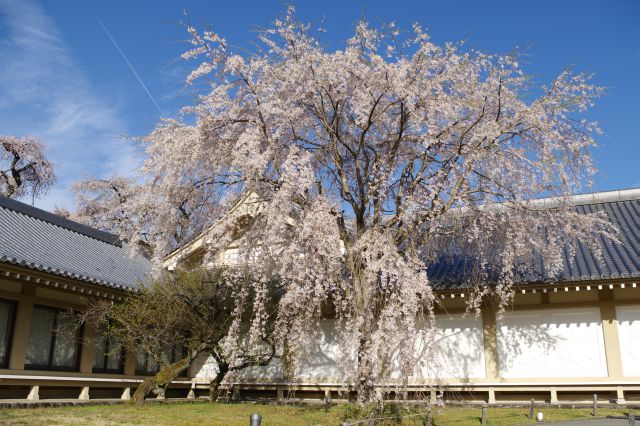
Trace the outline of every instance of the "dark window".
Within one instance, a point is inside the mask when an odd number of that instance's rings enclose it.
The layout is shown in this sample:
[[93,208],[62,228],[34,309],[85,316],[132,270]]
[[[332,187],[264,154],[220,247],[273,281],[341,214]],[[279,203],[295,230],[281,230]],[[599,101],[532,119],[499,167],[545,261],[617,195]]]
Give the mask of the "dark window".
[[0,368],[7,368],[9,361],[13,331],[15,320],[16,306],[16,302],[2,299],[0,299]]
[[136,359],[137,361],[136,365],[135,374],[140,375],[151,375],[156,374],[159,370],[158,364],[155,359],[142,349],[139,349],[136,355]]
[[101,335],[99,341],[97,342],[93,365],[92,372],[97,373],[102,373],[119,374],[123,373],[124,367],[124,356],[125,354],[123,346],[116,341],[106,333],[106,330],[100,330]]
[[25,369],[72,371],[78,371],[80,355],[80,338],[82,330],[77,327],[77,323],[67,311],[43,306],[34,306],[30,333],[25,362]]
[[[155,359],[143,350],[139,349],[136,357],[137,359],[135,374],[140,375],[154,375],[161,369]],[[174,363],[181,360],[183,351],[180,348],[174,349],[167,348],[163,350],[161,355],[164,363],[167,364]],[[183,376],[187,372],[182,372],[179,376]]]

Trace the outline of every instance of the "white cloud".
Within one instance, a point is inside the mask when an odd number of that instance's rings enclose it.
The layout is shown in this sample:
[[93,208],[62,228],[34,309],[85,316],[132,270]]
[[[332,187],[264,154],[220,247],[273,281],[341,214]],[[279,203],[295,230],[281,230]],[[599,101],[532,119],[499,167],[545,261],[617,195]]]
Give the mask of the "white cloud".
[[123,138],[127,133],[127,124],[117,109],[115,100],[99,96],[80,67],[76,63],[55,22],[37,2],[0,0],[0,99],[0,134],[31,135],[41,138],[49,148],[49,156],[56,166],[58,182],[51,192],[35,204],[42,208],[51,209],[56,205],[72,208],[73,204],[72,194],[68,190],[69,184],[86,176],[130,175],[141,160],[139,154],[132,142]]

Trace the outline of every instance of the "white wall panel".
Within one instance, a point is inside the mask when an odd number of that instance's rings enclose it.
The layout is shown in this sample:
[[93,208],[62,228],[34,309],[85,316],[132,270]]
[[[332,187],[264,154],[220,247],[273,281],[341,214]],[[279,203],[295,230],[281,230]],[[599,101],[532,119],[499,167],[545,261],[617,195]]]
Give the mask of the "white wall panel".
[[214,379],[218,371],[217,363],[213,357],[208,355],[200,355],[193,363],[191,369],[192,374],[194,378],[210,380]]
[[618,322],[618,334],[619,334],[623,373],[626,376],[640,376],[640,306],[625,306],[616,308],[616,314]]
[[297,378],[306,380],[313,379],[339,379],[344,377],[347,373],[348,368],[344,365],[350,365],[353,370],[354,355],[352,350],[347,350],[346,345],[342,344],[340,334],[336,331],[337,321],[330,319],[326,319],[320,321],[320,329],[316,338],[305,350],[305,354],[301,358],[299,367],[296,373]]
[[[419,335],[416,339],[414,346],[418,356],[414,369],[413,379],[418,381],[427,377],[430,381],[442,379],[450,379],[463,381],[470,378],[485,378],[485,367],[482,322],[481,318],[473,316],[453,315],[437,315],[436,320],[436,332],[435,339],[430,346]],[[401,376],[398,362],[394,359],[391,378],[396,379]]]
[[437,333],[431,365],[425,375],[424,369],[422,376],[441,378],[452,378],[462,380],[470,378],[485,378],[485,364],[482,325],[482,318],[473,316],[452,315],[446,316],[440,315],[436,317]]
[[[236,380],[245,379],[263,381],[279,380],[282,376],[282,368],[280,359],[275,359],[267,366],[256,366],[248,367],[238,372],[230,373],[229,380]],[[216,375],[218,371],[218,367],[215,360],[212,356],[204,355],[194,361],[191,370],[194,377],[199,379],[212,380]]]
[[246,379],[262,381],[279,381],[283,376],[282,364],[280,359],[273,359],[268,366],[252,366],[231,374],[230,376],[233,377],[233,380]]
[[[452,378],[460,380],[485,377],[485,366],[481,319],[473,316],[464,317],[460,315],[437,316],[437,338],[432,352],[428,353],[423,352],[425,357],[416,367],[416,376],[435,378]],[[323,320],[316,340],[310,344],[302,358],[296,374],[297,378],[303,380],[339,380],[349,373],[353,374],[355,354],[352,349],[347,351],[341,343],[340,334],[335,331],[336,320]],[[275,360],[269,367],[251,367],[233,375],[233,380],[246,379],[272,380],[281,378],[283,373],[280,361]],[[194,363],[192,370],[197,378],[210,379],[214,377],[217,371],[217,367],[212,357],[202,357]],[[391,377],[399,377],[399,371],[395,367]],[[420,344],[416,341],[416,350],[420,350]]]
[[[485,377],[485,365],[481,318],[476,318],[472,316],[452,315],[446,316],[437,316],[436,322],[438,327],[437,338],[433,352],[423,352],[425,357],[416,367],[416,376],[422,377],[451,378],[460,379]],[[338,379],[344,377],[348,369],[353,367],[353,360],[355,356],[352,350],[346,350],[340,341],[339,333],[334,329],[336,322],[332,320],[323,320],[318,338],[301,361],[301,365],[296,376],[301,379]],[[395,364],[391,376],[396,379],[399,375],[399,368]],[[421,345],[416,341],[416,350],[420,351]],[[345,368],[345,364],[351,366]]]
[[498,346],[501,377],[508,378],[599,377],[607,377],[606,359],[599,308],[580,308],[578,309],[556,309],[505,313],[502,319],[498,321]]

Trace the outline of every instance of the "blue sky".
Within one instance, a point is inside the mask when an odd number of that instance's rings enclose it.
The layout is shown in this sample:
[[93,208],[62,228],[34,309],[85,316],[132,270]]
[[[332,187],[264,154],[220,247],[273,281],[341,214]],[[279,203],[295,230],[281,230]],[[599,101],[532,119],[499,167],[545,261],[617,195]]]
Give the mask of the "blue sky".
[[[55,205],[73,207],[73,200],[68,188],[73,181],[89,176],[131,175],[144,157],[128,137],[141,136],[150,131],[161,116],[170,116],[193,100],[194,93],[183,81],[190,66],[178,58],[186,48],[184,27],[180,25],[186,9],[193,24],[211,26],[233,44],[250,47],[256,26],[265,26],[286,10],[286,1],[154,1],[146,0],[74,1],[0,0],[0,134],[35,135],[50,146],[49,156],[56,163],[59,180],[50,194],[35,203],[39,206],[51,210]],[[413,22],[420,22],[437,42],[466,40],[466,47],[492,53],[505,53],[517,48],[527,53],[525,69],[540,84],[547,83],[566,66],[596,74],[595,81],[609,90],[588,117],[599,120],[605,133],[599,140],[601,146],[593,152],[600,171],[595,180],[595,190],[612,190],[640,186],[640,141],[636,127],[640,122],[640,1],[440,1],[325,1],[294,2],[300,19],[326,28],[325,41],[330,48],[340,48],[359,18],[364,17],[375,22],[395,21],[400,27],[409,28]],[[104,24],[156,101],[158,109],[105,32],[99,21]]]

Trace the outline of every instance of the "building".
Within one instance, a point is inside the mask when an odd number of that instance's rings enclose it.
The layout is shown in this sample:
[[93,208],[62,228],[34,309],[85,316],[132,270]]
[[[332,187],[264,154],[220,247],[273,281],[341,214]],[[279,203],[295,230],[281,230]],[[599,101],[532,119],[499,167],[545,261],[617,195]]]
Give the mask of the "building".
[[[517,285],[515,298],[511,307],[501,318],[488,303],[483,309],[481,316],[465,315],[466,291],[457,279],[461,264],[453,262],[439,262],[429,267],[428,275],[441,303],[437,311],[438,331],[440,335],[435,361],[438,371],[437,378],[427,371],[409,379],[410,398],[429,393],[432,399],[502,402],[536,399],[550,402],[590,400],[595,392],[601,399],[620,403],[640,397],[640,188],[574,196],[571,201],[580,214],[603,210],[622,232],[619,244],[601,238],[603,258],[599,260],[581,246],[572,260],[565,256],[563,272],[557,281],[550,284],[541,271],[539,278]],[[229,379],[235,388],[252,395],[261,394],[281,399],[287,390],[294,390],[296,397],[329,398],[344,390],[338,358],[347,352],[336,339],[333,320],[328,318],[322,322],[322,336],[312,356],[305,360],[294,383],[284,383],[280,365],[251,369]],[[190,262],[201,257],[207,242],[199,237],[167,256],[165,265],[170,268],[182,262]],[[257,210],[255,199],[248,197],[246,206],[237,207],[239,216]],[[238,249],[232,246],[220,256],[219,262],[234,262]],[[538,200],[539,206],[553,206],[553,199]]]
[[[603,209],[622,232],[620,244],[602,240],[604,260],[598,261],[585,251],[579,251],[574,259],[567,259],[565,272],[557,284],[534,280],[518,286],[513,306],[500,319],[488,305],[480,317],[464,316],[466,291],[456,284],[456,264],[435,264],[428,271],[441,303],[437,315],[440,338],[436,357],[442,373],[436,382],[428,374],[410,379],[410,397],[426,393],[432,398],[499,403],[534,399],[553,403],[590,400],[594,392],[603,400],[620,403],[640,397],[640,189],[574,196],[573,202],[580,213]],[[132,354],[113,355],[113,351],[91,343],[96,330],[82,329],[72,338],[55,333],[66,325],[63,310],[82,310],[86,295],[104,297],[117,302],[150,272],[150,265],[143,257],[132,258],[115,236],[64,219],[13,200],[0,197],[0,399],[74,398],[79,399],[127,398],[146,374],[151,374],[155,368]],[[327,319],[313,356],[308,359],[293,383],[283,382],[281,365],[249,369],[227,380],[237,397],[334,399],[345,390],[336,358],[343,350],[334,336],[332,319]],[[204,357],[168,390],[167,397],[207,394],[208,380],[216,366]],[[199,259],[207,241],[199,237],[167,256],[166,267]],[[257,208],[252,198],[237,208],[240,214],[249,214]],[[232,245],[220,260],[233,263],[236,250]]]
[[[64,314],[73,310],[82,310],[88,295],[101,297],[117,302],[150,272],[150,264],[144,257],[131,257],[116,236],[65,219],[14,200],[0,197],[0,400],[24,399],[28,400],[51,399],[127,398],[146,374],[150,374],[154,367],[137,362],[134,354],[114,353],[102,339],[91,339],[97,331],[84,327],[78,330],[72,316]],[[190,382],[175,385],[184,389],[181,396],[188,396]]]

